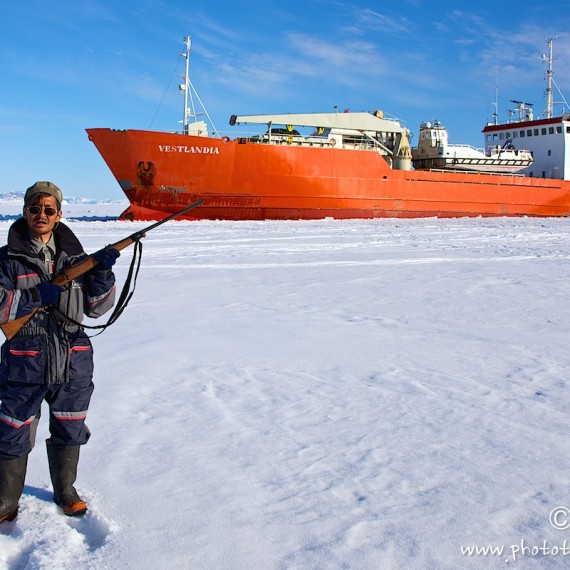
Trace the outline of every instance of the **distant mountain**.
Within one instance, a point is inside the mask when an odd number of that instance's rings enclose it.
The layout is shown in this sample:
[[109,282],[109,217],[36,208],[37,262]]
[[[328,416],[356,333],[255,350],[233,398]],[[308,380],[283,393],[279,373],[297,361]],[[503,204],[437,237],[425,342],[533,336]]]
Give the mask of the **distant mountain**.
[[[91,204],[117,204],[125,202],[125,198],[118,200],[98,200],[90,198],[74,197],[65,197],[63,203],[65,205],[78,204],[82,204],[86,205]],[[25,192],[19,191],[21,192],[11,192],[3,194],[0,194],[0,203],[23,203]]]
[[0,202],[23,202],[24,192],[11,192],[4,194],[0,194]]

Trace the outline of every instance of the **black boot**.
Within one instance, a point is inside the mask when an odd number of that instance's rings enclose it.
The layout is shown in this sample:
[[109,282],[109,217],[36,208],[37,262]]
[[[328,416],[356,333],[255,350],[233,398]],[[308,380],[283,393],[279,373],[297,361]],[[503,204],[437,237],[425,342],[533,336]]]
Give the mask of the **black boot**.
[[85,514],[87,510],[87,505],[79,496],[73,485],[76,480],[80,446],[68,447],[54,446],[48,438],[46,443],[50,475],[54,490],[54,500],[56,504],[63,508],[64,513],[69,516],[80,516]]
[[0,523],[4,521],[12,521],[17,516],[18,510],[18,502],[23,491],[27,467],[28,455],[14,459],[6,460],[0,460]]

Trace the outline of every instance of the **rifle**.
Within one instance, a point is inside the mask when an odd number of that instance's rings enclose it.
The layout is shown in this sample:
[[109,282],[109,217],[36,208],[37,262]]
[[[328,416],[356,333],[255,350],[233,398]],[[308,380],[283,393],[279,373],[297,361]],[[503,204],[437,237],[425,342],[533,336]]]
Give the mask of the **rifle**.
[[[51,283],[60,286],[65,286],[78,277],[86,273],[98,265],[97,261],[91,253],[87,258],[72,266],[62,269],[51,279]],[[108,246],[102,249],[114,248],[120,251],[125,248],[145,237],[146,233],[202,204],[205,201],[200,199],[181,210],[139,231],[132,234],[126,238]],[[0,325],[2,331],[8,340],[12,339],[17,333],[35,314],[39,308],[34,308],[31,313],[25,315],[17,319]]]

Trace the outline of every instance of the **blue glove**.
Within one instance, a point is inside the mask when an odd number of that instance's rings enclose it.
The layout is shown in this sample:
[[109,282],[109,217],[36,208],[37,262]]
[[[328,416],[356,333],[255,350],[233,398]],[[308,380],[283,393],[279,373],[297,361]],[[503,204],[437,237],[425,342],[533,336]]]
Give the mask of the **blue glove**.
[[98,269],[106,270],[110,269],[115,264],[116,260],[120,255],[120,253],[117,249],[111,248],[106,248],[93,253],[93,257],[98,263]]
[[64,287],[59,286],[51,283],[47,281],[41,281],[35,288],[37,293],[38,301],[42,307],[57,304],[59,300],[59,296],[62,291],[64,291]]

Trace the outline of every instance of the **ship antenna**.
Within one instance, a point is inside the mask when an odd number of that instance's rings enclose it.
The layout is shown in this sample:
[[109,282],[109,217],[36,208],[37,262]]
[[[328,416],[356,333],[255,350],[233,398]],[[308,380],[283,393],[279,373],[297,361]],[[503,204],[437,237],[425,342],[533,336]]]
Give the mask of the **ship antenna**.
[[183,126],[183,134],[188,134],[189,131],[188,126],[188,122],[189,116],[195,116],[194,107],[191,111],[188,106],[189,88],[189,57],[191,46],[191,37],[189,36],[183,39],[186,49],[184,54],[185,58],[185,73],[182,77],[184,83],[180,87],[181,90],[184,96],[184,105],[182,122]]
[[499,105],[498,101],[499,97],[499,62],[497,61],[496,75],[495,96],[494,102],[492,104],[494,108],[493,119],[493,124],[496,125],[498,124],[498,116],[499,110],[498,105]]
[[547,43],[549,52],[548,58],[544,53],[542,57],[544,62],[548,64],[548,68],[546,74],[547,81],[546,96],[546,104],[545,117],[548,119],[552,118],[553,114],[553,98],[552,94],[553,72],[553,39],[547,39]]
[[[193,97],[194,95],[198,101],[211,125],[215,135],[219,137],[217,130],[204,106],[189,77],[189,64],[191,45],[191,37],[188,36],[183,39],[186,49],[186,51],[180,54],[185,56],[185,73],[182,77],[184,83],[180,85],[180,90],[184,96],[184,103],[183,118],[182,122],[183,126],[183,134],[189,134],[189,118],[191,117],[195,120],[197,120],[197,115],[194,104]],[[190,107],[188,102],[190,98]]]

